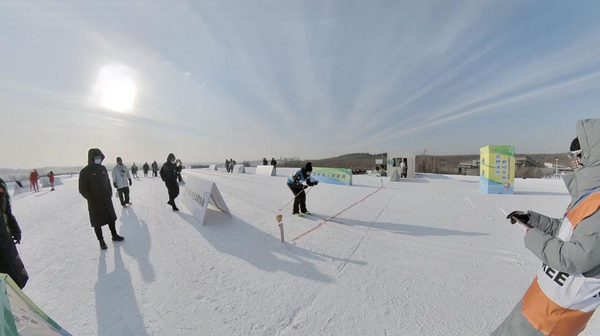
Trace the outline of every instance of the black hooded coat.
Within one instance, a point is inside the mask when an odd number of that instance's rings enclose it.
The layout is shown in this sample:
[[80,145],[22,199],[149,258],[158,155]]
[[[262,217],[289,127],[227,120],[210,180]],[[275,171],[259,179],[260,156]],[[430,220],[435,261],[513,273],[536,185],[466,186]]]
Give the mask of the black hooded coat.
[[79,192],[88,201],[88,208],[91,226],[96,227],[100,227],[117,221],[117,217],[112,202],[112,188],[110,182],[109,176],[106,169],[103,165],[94,163],[94,157],[99,156],[104,160],[105,157],[98,148],[93,148],[88,151],[88,165],[81,170],[79,177]]
[[174,163],[170,162],[175,159],[175,155],[172,153],[170,153],[167,158],[167,160],[162,166],[160,172],[161,179],[164,181],[169,193],[169,199],[175,199],[179,194],[179,186],[177,178],[178,176],[177,171],[177,167]]
[[15,244],[14,239],[21,240],[21,231],[17,222],[12,213],[8,191],[7,187],[4,181],[0,178],[0,273],[8,274],[11,278],[20,288],[24,288],[29,278]]

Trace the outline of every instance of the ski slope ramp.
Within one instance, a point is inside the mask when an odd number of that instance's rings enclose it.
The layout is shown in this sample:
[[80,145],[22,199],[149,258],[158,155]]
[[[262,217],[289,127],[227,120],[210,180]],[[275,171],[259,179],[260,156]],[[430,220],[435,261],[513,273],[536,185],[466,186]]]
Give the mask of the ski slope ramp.
[[[126,240],[117,244],[107,239],[108,250],[101,252],[89,222],[86,202],[77,192],[77,180],[67,180],[58,191],[21,195],[13,198],[13,210],[23,230],[23,241],[18,247],[31,278],[24,292],[59,324],[74,335],[358,335],[487,335],[499,324],[521,298],[541,264],[523,245],[523,233],[504,218],[509,211],[529,209],[560,218],[570,199],[561,180],[516,180],[516,195],[481,195],[476,177],[429,175],[392,184],[375,177],[355,175],[353,187],[319,184],[307,194],[308,209],[316,215],[306,218],[291,217],[291,205],[282,211],[286,242],[281,244],[275,215],[293,196],[283,175],[273,177],[190,169],[189,174],[216,182],[234,218],[210,209],[202,227],[177,199],[181,212],[171,212],[166,189],[159,177],[134,179],[130,197],[134,205],[124,210],[113,196],[118,218],[117,229]],[[600,316],[595,315],[583,336],[600,335]],[[104,237],[111,237],[105,226]]]

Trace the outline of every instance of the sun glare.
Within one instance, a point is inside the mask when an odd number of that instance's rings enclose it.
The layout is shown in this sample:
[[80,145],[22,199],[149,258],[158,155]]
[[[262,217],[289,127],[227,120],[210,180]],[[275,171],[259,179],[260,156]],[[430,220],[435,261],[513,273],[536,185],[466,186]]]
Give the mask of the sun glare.
[[131,111],[134,104],[137,91],[135,84],[132,78],[133,72],[130,68],[119,65],[110,65],[101,69],[95,88],[96,103],[106,109],[117,112],[125,113]]

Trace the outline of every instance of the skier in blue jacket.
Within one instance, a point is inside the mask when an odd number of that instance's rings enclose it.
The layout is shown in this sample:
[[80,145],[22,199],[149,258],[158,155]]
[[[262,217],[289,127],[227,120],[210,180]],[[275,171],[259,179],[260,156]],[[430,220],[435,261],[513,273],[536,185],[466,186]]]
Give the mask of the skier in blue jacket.
[[[304,190],[310,186],[314,186],[318,185],[318,181],[315,180],[310,177],[312,170],[312,163],[308,162],[306,165],[295,173],[288,177],[287,184],[288,186],[295,196],[293,208],[293,215],[300,215],[299,210],[304,214],[309,214],[309,213],[306,207],[306,194]],[[305,186],[304,181],[306,184]]]

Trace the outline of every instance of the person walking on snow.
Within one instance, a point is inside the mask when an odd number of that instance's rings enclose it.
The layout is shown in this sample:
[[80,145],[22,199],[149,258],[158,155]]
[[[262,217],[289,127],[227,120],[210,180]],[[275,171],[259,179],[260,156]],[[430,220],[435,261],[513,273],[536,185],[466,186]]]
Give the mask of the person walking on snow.
[[230,164],[229,160],[226,159],[225,164],[226,171],[229,173],[229,168],[230,170],[229,165]]
[[157,177],[157,173],[159,169],[158,170],[158,165],[156,161],[155,160],[152,164],[153,177]]
[[16,219],[12,213],[8,189],[6,184],[0,177],[0,273],[8,274],[11,278],[21,289],[25,287],[29,277],[15,245],[21,243],[22,233]]
[[137,179],[138,178],[137,174],[138,168],[135,163],[134,161],[133,164],[131,167],[131,173],[133,177]]
[[51,170],[47,175],[48,179],[49,177],[49,182],[51,186],[51,191],[52,191],[56,190],[54,188],[55,177],[53,172]]
[[30,192],[32,191],[32,187],[34,192],[39,192],[39,187],[38,183],[39,175],[37,171],[37,170],[33,169],[35,170],[30,174]]
[[147,177],[149,169],[150,168],[147,162],[145,162],[145,164],[143,166],[144,176]]
[[121,157],[116,157],[117,165],[113,168],[112,173],[113,186],[117,189],[118,194],[121,205],[125,207],[132,204],[129,197],[130,191],[129,186],[133,185],[132,184],[132,180],[128,169],[123,163]]
[[88,152],[88,165],[81,170],[79,177],[79,192],[87,201],[88,205],[88,209],[91,225],[93,227],[101,249],[106,250],[107,248],[103,237],[102,226],[108,225],[111,233],[113,241],[124,241],[123,237],[117,234],[115,225],[117,218],[112,201],[112,190],[109,176],[105,167],[101,164],[105,157],[99,148],[91,148]]
[[[306,207],[306,194],[304,190],[310,186],[314,186],[318,185],[318,181],[314,180],[310,177],[312,170],[312,163],[310,161],[306,165],[295,173],[288,177],[287,184],[290,189],[295,196],[293,208],[293,215],[299,215],[299,210],[304,214],[310,214]],[[302,184],[306,181],[306,185]]]
[[401,178],[407,178],[407,166],[406,159],[402,159],[400,166],[401,170]]
[[564,181],[571,196],[571,202],[562,218],[553,218],[531,211],[515,211],[506,216],[513,224],[518,223],[527,227],[527,232],[524,239],[525,245],[542,263],[533,282],[520,301],[504,321],[491,335],[496,336],[536,336],[541,335],[574,336],[583,332],[594,311],[600,307],[600,210],[600,140],[600,118],[577,121],[577,138],[573,140],[570,150],[574,172],[563,177]]
[[275,173],[276,175],[276,170],[277,162],[273,157],[270,163],[274,168]]
[[177,168],[175,164],[176,159],[174,154],[170,153],[168,156],[166,161],[161,168],[160,173],[161,178],[165,183],[168,190],[169,199],[170,200],[166,203],[172,206],[173,211],[180,211],[176,206],[175,201],[179,194],[179,185],[177,179]]

